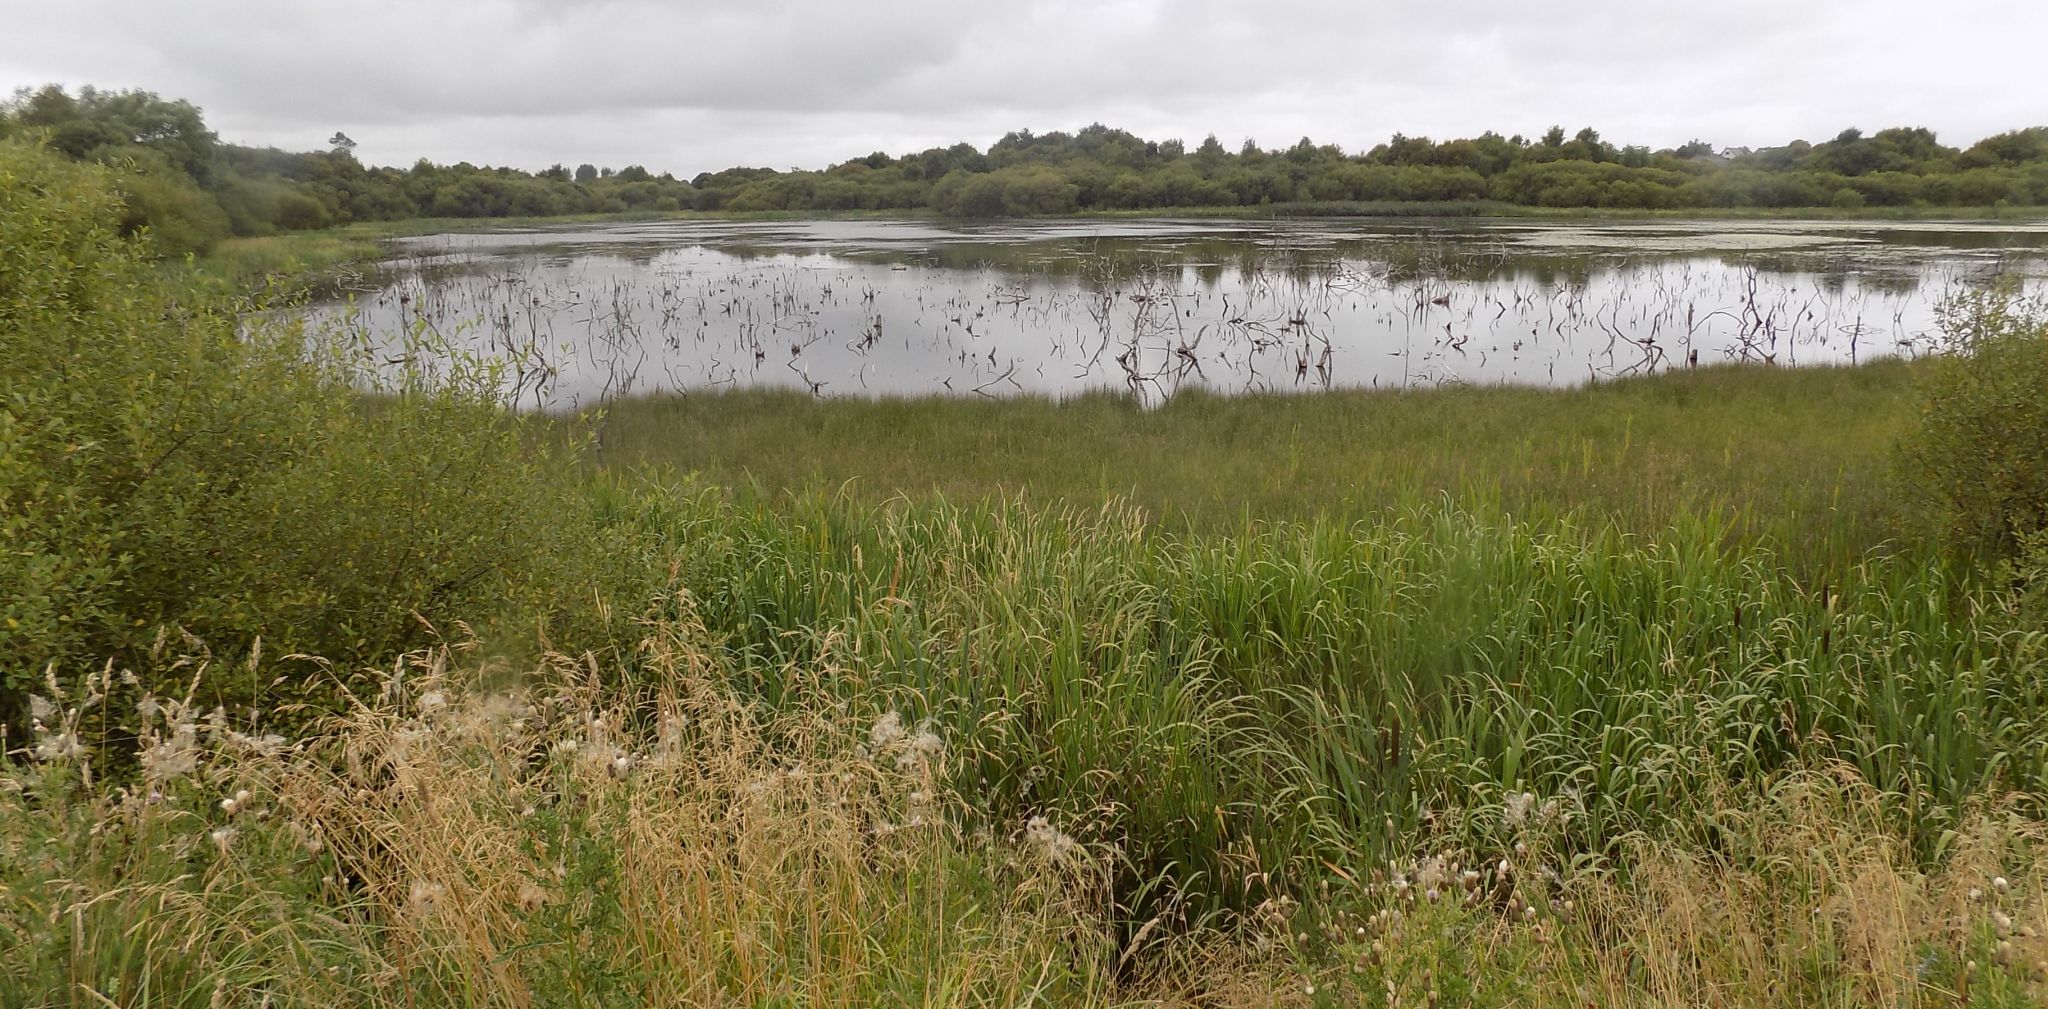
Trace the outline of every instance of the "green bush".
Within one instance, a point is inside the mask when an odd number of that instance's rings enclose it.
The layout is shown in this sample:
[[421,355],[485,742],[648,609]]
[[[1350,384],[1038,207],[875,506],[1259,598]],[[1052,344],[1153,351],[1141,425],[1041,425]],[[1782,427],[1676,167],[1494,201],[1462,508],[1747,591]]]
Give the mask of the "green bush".
[[2022,541],[2048,527],[2048,319],[2037,306],[2002,292],[1981,292],[1959,298],[1944,307],[1945,351],[1928,378],[1923,425],[1905,451],[1908,474],[1945,526],[1956,547],[2012,557]]
[[[71,163],[36,147],[0,144],[0,584],[0,709],[15,711],[50,662],[73,669],[113,660],[143,668],[160,633],[186,631],[229,653],[252,646],[323,655],[347,665],[370,661],[418,643],[456,619],[518,621],[524,636],[563,637],[588,626],[597,585],[629,566],[598,567],[606,552],[592,501],[556,475],[568,470],[532,447],[521,422],[500,407],[496,374],[466,362],[388,375],[371,395],[352,360],[319,350],[297,327],[254,314],[177,272],[156,268],[149,243],[121,237],[122,206],[113,169]],[[211,681],[204,688],[209,702],[274,704],[318,699],[325,676],[301,684]]]
[[2016,543],[2016,554],[2003,568],[2004,581],[2013,588],[2014,608],[2022,626],[2048,631],[2048,528],[2040,528],[2021,536]]
[[117,222],[121,235],[132,236],[147,231],[153,249],[160,255],[171,259],[208,252],[232,230],[232,220],[216,198],[154,150],[138,147],[101,152],[112,171],[111,184],[122,200]]
[[216,199],[226,214],[234,234],[240,236],[267,236],[281,230],[292,231],[324,228],[333,222],[328,208],[312,195],[295,186],[274,180],[234,177],[217,190]]

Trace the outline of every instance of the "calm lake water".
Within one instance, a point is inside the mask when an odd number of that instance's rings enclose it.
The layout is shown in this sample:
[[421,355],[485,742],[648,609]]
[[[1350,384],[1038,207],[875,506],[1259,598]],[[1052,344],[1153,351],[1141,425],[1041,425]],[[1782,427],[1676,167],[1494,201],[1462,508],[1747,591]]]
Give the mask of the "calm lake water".
[[1507,383],[1562,385],[1732,360],[1801,365],[1928,351],[1945,297],[2004,275],[2037,289],[2048,285],[2048,223],[1383,221],[1219,222],[1156,219],[946,224],[902,221],[666,222],[408,239],[386,286],[317,310],[323,321],[347,320],[382,345],[415,328],[503,359],[524,404],[564,409],[623,394],[736,387],[788,387],[828,396],[1061,394],[1123,388],[1154,402],[1194,386],[1222,392]]

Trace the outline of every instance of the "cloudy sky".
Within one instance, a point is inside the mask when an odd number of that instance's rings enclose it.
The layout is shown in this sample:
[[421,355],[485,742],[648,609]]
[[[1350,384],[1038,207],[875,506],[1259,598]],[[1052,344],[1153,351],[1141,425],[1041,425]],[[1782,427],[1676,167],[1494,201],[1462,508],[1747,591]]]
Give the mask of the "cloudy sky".
[[1698,137],[1726,146],[1828,138],[1846,126],[1928,125],[1953,145],[2022,125],[2048,124],[2041,44],[2048,35],[2048,0],[1351,0],[66,0],[0,0],[0,88],[60,83],[142,88],[195,101],[225,140],[311,150],[338,129],[355,137],[366,162],[408,164],[419,158],[538,168],[553,163],[641,164],[685,176],[737,164],[813,168],[878,149],[897,154],[966,139],[982,147],[1011,129],[1074,129],[1099,120],[1155,139],[1218,136],[1234,149],[1247,136],[1278,147],[1305,135],[1360,151],[1396,132],[1443,137],[1593,125],[1612,141],[1667,146]]

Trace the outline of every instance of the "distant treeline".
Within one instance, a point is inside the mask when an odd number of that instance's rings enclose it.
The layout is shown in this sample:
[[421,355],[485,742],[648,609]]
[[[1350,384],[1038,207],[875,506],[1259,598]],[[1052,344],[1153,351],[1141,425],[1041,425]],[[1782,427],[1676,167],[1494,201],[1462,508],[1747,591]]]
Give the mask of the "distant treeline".
[[193,105],[140,91],[66,90],[53,84],[0,106],[0,136],[27,134],[74,158],[118,167],[133,227],[150,226],[166,253],[202,250],[226,235],[258,235],[348,222],[433,217],[478,218],[624,212],[930,210],[957,217],[1027,216],[1095,210],[1324,204],[1490,202],[1540,207],[1650,209],[2048,205],[2048,126],[2003,133],[1962,149],[1945,146],[1927,129],[1846,130],[1824,143],[1723,151],[1698,140],[1668,151],[1609,143],[1590,127],[1570,136],[1556,126],[1538,139],[1490,134],[1441,142],[1399,135],[1361,155],[1304,139],[1285,149],[1264,149],[1249,139],[1233,153],[1211,135],[1192,151],[1179,141],[1148,141],[1098,124],[1071,134],[1012,132],[984,151],[965,143],[897,157],[878,152],[815,172],[736,167],[685,181],[639,167],[555,166],[539,171],[419,162],[410,168],[366,167],[355,158],[353,140],[337,132],[325,151],[299,153],[222,144]]

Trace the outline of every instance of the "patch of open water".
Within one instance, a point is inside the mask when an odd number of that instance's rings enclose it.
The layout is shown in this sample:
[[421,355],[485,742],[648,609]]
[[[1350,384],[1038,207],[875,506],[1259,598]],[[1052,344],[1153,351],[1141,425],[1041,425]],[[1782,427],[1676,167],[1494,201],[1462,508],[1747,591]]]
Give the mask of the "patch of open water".
[[930,221],[645,222],[599,227],[442,235],[406,240],[386,285],[313,310],[318,322],[344,324],[386,346],[417,330],[502,361],[522,403],[559,410],[631,393],[762,386],[798,388],[824,395],[1062,395],[1126,388],[1153,402],[1193,386],[1226,392],[1474,383],[1567,384],[1737,359],[1795,366],[1927,352],[1938,334],[1938,306],[1950,295],[2004,276],[2038,289],[2048,282],[2048,222],[1651,221],[1615,222],[1338,220],[1289,222],[1111,219],[950,225]]

